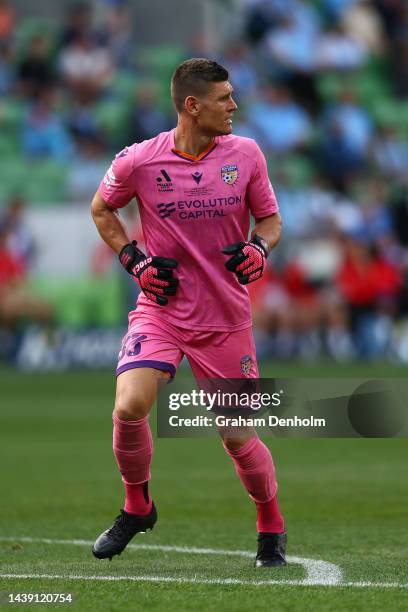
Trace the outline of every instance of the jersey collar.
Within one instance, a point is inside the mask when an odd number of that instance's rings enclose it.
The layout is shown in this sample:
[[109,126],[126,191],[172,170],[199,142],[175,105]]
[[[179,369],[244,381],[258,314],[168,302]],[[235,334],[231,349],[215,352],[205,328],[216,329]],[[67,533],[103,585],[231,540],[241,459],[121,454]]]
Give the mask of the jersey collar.
[[173,129],[170,134],[170,138],[171,150],[174,154],[183,159],[187,161],[193,162],[197,162],[201,161],[209,155],[214,149],[218,143],[215,137],[213,141],[206,150],[205,150],[198,156],[193,156],[189,154],[176,149],[175,144],[175,129]]

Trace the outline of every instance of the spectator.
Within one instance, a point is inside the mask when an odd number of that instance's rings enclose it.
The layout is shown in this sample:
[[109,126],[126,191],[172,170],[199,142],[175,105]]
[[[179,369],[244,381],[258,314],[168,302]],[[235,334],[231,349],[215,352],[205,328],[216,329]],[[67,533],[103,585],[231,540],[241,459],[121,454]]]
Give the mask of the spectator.
[[[344,259],[336,279],[338,289],[348,307],[355,346],[359,356],[365,358],[386,357],[385,352],[391,340],[391,332],[390,317],[396,313],[399,291],[401,284],[401,274],[397,267],[371,251],[363,231],[344,239]],[[389,332],[384,335],[385,328]]]
[[343,26],[343,30],[350,38],[359,42],[370,53],[377,55],[383,54],[386,46],[385,33],[379,12],[372,4],[371,0],[358,0],[344,11],[341,21]]
[[319,71],[336,70],[353,70],[358,68],[367,60],[367,50],[362,41],[356,39],[349,35],[345,29],[341,24],[337,24],[330,29],[321,34],[316,45],[316,67]]
[[73,143],[60,115],[55,111],[55,90],[50,87],[39,92],[37,100],[30,105],[22,124],[21,133],[21,141],[23,153],[28,157],[36,158],[49,157],[61,160],[65,160],[72,156],[73,152]]
[[82,97],[86,96],[93,100],[100,96],[107,88],[111,82],[114,72],[112,61],[109,51],[105,47],[98,46],[93,36],[86,32],[83,32],[76,37],[69,46],[62,51],[59,60],[60,74],[65,83],[77,97]]
[[400,259],[401,249],[397,244],[393,232],[393,217],[389,206],[387,190],[384,182],[376,176],[368,180],[363,182],[359,197],[360,209],[362,213],[362,223],[366,237],[375,247],[378,256],[390,262],[398,262]]
[[22,197],[18,195],[14,195],[7,204],[4,214],[0,218],[0,229],[7,230],[7,242],[6,246],[13,258],[18,261],[22,272],[26,275],[32,268],[35,257],[36,248],[32,234],[25,218],[26,206]]
[[205,31],[199,30],[194,32],[189,42],[188,46],[186,50],[186,57],[207,57],[211,58],[213,54],[213,49],[211,46],[209,38]]
[[4,44],[9,44],[11,41],[14,33],[15,21],[15,12],[13,8],[10,4],[8,0],[0,0],[0,47]]
[[25,267],[21,260],[13,254],[7,246],[10,231],[7,226],[3,226],[0,230],[0,324],[7,328],[13,328],[23,319],[39,323],[46,323],[52,320],[53,315],[53,311],[51,307],[36,296],[32,294],[27,285],[27,281]]
[[382,20],[384,28],[388,38],[388,43],[390,47],[392,47],[400,29],[401,24],[403,20],[404,8],[406,3],[405,0],[372,0],[372,2],[379,14]]
[[239,42],[235,42],[226,49],[224,62],[228,69],[230,77],[230,81],[234,84],[234,98],[238,103],[242,102],[244,104],[249,101],[254,97],[256,91],[259,87],[259,81],[255,70],[251,63],[249,56],[249,52],[246,46]]
[[73,100],[67,114],[67,124],[74,137],[82,142],[85,141],[103,141],[104,139],[98,124],[95,114],[95,108],[93,103],[86,94]]
[[71,165],[68,172],[67,183],[67,192],[70,199],[76,202],[80,202],[89,203],[91,200],[99,185],[101,177],[106,169],[106,150],[102,141],[96,136],[90,137],[82,137],[77,139],[77,152]]
[[282,21],[281,26],[277,29],[270,32],[267,37],[266,43],[271,58],[282,71],[281,74],[284,75],[288,72],[313,73],[316,67],[317,53],[316,48],[318,40],[317,31],[299,26],[299,24],[292,15],[288,14]]
[[257,351],[261,359],[268,358],[273,354],[283,359],[291,357],[294,353],[295,347],[295,341],[293,325],[293,314],[290,308],[290,299],[279,275],[269,267],[265,272],[259,283],[254,283],[252,287],[248,287],[251,300]]
[[296,149],[307,143],[311,134],[311,122],[306,112],[295,102],[291,93],[283,84],[266,87],[263,94],[248,110],[248,116],[250,123],[262,133],[264,145],[272,151],[280,153]]
[[368,112],[365,108],[358,104],[357,100],[356,93],[352,88],[346,87],[340,92],[337,103],[327,109],[323,119],[323,127],[330,126],[334,126],[338,129],[345,144],[355,155],[363,158],[367,155],[373,132],[373,126],[371,118]]
[[329,123],[326,123],[325,130],[321,141],[318,147],[318,158],[321,170],[326,178],[331,182],[333,188],[340,192],[345,193],[350,182],[354,175],[363,168],[365,159],[363,154],[354,147],[352,145],[345,130],[344,124],[340,121],[338,117],[333,117]]
[[91,35],[92,31],[92,12],[89,3],[81,1],[77,1],[72,3],[68,8],[68,11],[66,12],[60,38],[60,47],[63,48],[70,46],[78,37]]
[[313,182],[301,191],[293,187],[285,173],[281,172],[275,184],[275,190],[283,219],[285,223],[285,239],[314,238],[325,236],[330,239],[336,226],[332,214],[337,210],[339,203],[339,198],[330,190],[323,177],[317,176]]
[[130,7],[125,3],[112,3],[107,18],[107,45],[116,66],[122,69],[128,69],[132,67],[136,52],[132,30],[132,23]]
[[402,179],[408,175],[408,144],[406,140],[401,137],[395,127],[389,124],[383,126],[379,129],[374,142],[372,152],[373,159],[381,173],[387,177],[395,179]]
[[326,17],[328,22],[332,24],[337,22],[343,17],[347,10],[354,6],[358,0],[322,0],[322,8]]
[[49,56],[49,41],[44,35],[35,35],[29,42],[28,48],[22,58],[17,67],[17,75],[23,95],[29,98],[35,98],[43,88],[47,88],[53,84],[54,78],[54,71]]
[[249,291],[252,303],[257,345],[258,349],[263,357],[269,357],[272,353],[282,359],[301,357],[315,358],[321,347],[318,329],[322,315],[322,306],[317,289],[312,286],[300,264],[293,258],[280,272],[275,268],[269,267],[257,286],[249,287]]
[[248,6],[245,19],[245,33],[249,41],[254,44],[260,43],[264,38],[266,34],[273,30],[284,16],[292,0],[248,0]]
[[0,44],[0,97],[6,96],[12,93],[14,82],[14,72],[12,64],[13,57],[13,53],[11,45],[5,42]]
[[158,90],[154,83],[150,82],[139,86],[136,91],[136,106],[132,109],[129,124],[129,136],[130,142],[140,142],[152,138],[159,131],[166,131],[171,127],[169,118],[159,109],[158,100]]
[[234,130],[234,134],[244,137],[253,139],[257,141],[263,140],[262,139],[263,134],[259,133],[257,128],[249,122],[247,114],[243,109],[242,106],[239,106],[238,110],[234,116],[233,122]]

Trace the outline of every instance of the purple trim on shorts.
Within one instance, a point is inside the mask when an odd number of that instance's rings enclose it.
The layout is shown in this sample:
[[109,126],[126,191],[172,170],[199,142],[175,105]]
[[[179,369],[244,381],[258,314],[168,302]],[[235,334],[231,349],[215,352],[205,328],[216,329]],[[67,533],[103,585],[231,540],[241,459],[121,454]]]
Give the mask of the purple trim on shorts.
[[116,373],[116,377],[122,373],[128,370],[143,367],[149,367],[163,371],[169,372],[172,378],[174,378],[176,373],[176,369],[174,365],[166,362],[151,360],[141,360],[133,362],[129,362],[117,368]]

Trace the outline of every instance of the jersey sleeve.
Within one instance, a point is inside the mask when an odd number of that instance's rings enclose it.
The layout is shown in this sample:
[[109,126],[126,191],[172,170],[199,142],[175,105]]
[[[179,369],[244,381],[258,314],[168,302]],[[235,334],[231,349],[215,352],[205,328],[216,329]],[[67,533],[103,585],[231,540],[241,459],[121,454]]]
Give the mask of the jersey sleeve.
[[98,191],[104,201],[114,208],[122,208],[128,204],[135,194],[134,167],[135,145],[124,149],[116,155],[100,184]]
[[251,156],[254,161],[254,168],[247,189],[247,198],[252,215],[256,218],[263,218],[277,213],[279,209],[273,188],[268,176],[266,161],[264,155],[254,140],[253,145],[250,152]]

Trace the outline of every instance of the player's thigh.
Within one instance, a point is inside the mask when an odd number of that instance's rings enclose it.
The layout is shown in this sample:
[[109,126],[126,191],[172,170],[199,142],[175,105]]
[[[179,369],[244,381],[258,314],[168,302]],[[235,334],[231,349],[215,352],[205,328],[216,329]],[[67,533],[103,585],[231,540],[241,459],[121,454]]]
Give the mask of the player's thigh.
[[129,329],[123,340],[118,359],[118,365],[116,370],[117,380],[117,387],[115,407],[115,413],[118,418],[130,420],[142,418],[148,414],[156,398],[158,383],[167,380],[175,374],[183,355],[176,337],[170,326],[164,327],[161,321],[136,315],[131,317]]
[[170,373],[152,368],[141,367],[128,370],[120,374],[117,379],[115,405],[115,413],[118,418],[122,420],[135,420],[140,419],[148,415],[156,399],[158,388],[160,384],[165,384],[170,377]]
[[[236,379],[252,379],[260,377],[256,359],[256,349],[251,327],[234,332],[215,332],[209,336],[207,342],[200,342],[200,335],[198,334],[196,343],[192,342],[186,351],[193,373],[200,387],[209,392],[220,390],[226,393],[236,393],[242,390],[242,383],[238,383]],[[256,434],[253,426],[218,425],[217,430],[228,450],[237,450]],[[234,416],[232,412],[228,412],[230,417]]]
[[251,327],[233,332],[214,332],[207,335],[196,333],[196,340],[192,339],[184,350],[188,358],[195,379],[206,379],[217,378],[221,379],[258,378],[259,374],[256,357],[256,349]]

